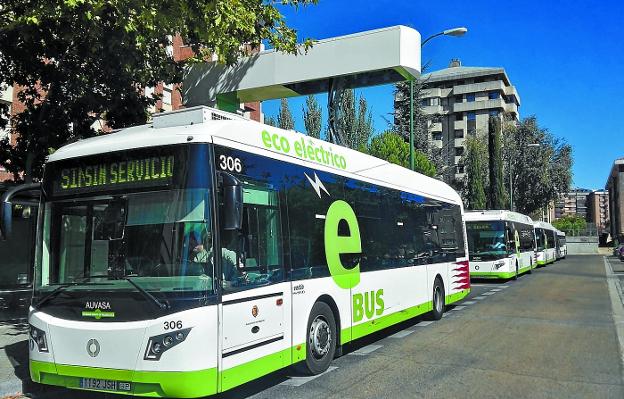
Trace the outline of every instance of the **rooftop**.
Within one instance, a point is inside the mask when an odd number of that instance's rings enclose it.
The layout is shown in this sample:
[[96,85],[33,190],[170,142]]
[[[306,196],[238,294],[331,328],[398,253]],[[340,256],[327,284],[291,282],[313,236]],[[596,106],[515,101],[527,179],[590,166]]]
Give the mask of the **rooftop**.
[[509,79],[503,67],[473,67],[461,66],[461,62],[458,60],[452,60],[448,68],[443,69],[422,75],[422,80],[425,80],[429,82],[434,82],[450,80],[456,80],[491,75],[502,74],[504,82],[508,85],[510,85]]

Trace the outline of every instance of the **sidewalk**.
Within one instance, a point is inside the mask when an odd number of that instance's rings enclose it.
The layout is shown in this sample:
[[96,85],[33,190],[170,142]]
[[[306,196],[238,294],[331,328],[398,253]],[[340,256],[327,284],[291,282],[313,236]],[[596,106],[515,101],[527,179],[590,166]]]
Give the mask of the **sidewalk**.
[[21,393],[23,388],[22,380],[29,381],[28,360],[28,324],[25,318],[13,321],[6,321],[0,322],[0,398]]

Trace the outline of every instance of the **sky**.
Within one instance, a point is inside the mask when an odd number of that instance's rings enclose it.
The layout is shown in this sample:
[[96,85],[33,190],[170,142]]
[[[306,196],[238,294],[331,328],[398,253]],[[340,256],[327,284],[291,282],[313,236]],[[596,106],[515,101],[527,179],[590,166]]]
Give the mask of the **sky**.
[[[300,38],[321,39],[396,25],[406,25],[419,31],[423,38],[449,28],[463,26],[468,27],[468,33],[462,37],[438,37],[427,43],[422,54],[422,64],[429,63],[429,71],[446,68],[451,58],[460,58],[463,66],[504,67],[521,99],[520,116],[525,117],[535,114],[541,126],[546,128],[555,136],[564,139],[573,146],[573,187],[603,189],[614,160],[624,156],[624,14],[624,1],[607,0],[603,1],[537,1],[531,0],[514,2],[483,0],[462,1],[376,0],[319,0],[316,6],[282,9],[288,25],[298,30]],[[375,128],[378,133],[387,129],[393,104],[393,85],[356,90],[358,94],[364,95],[372,109]],[[296,130],[305,131],[301,117],[305,97],[289,99],[289,104],[296,119]],[[267,115],[277,115],[279,99],[263,102],[263,112]],[[319,95],[318,99],[325,109],[326,96]]]

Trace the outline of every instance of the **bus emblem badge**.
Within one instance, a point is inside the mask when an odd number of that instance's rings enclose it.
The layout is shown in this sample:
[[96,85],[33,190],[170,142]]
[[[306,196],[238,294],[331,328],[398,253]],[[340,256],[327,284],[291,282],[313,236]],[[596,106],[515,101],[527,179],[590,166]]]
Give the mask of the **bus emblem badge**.
[[90,339],[87,343],[86,350],[87,348],[87,352],[91,357],[95,357],[99,354],[100,350],[100,346],[99,342],[95,339]]
[[254,318],[258,316],[259,310],[258,308],[255,304],[252,308],[252,312],[251,310],[252,315]]

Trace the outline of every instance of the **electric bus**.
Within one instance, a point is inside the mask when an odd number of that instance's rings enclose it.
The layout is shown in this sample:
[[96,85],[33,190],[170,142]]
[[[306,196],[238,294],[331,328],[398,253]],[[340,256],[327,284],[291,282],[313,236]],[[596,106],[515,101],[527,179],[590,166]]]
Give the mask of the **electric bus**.
[[537,221],[535,224],[536,250],[536,262],[538,266],[543,266],[555,262],[557,254],[556,246],[557,242],[556,228],[549,223],[541,221]]
[[566,234],[565,232],[558,230],[556,230],[557,242],[557,260],[562,259],[564,259],[567,255]]
[[490,210],[486,211],[471,211],[465,213],[465,217],[470,263],[470,274],[472,278],[516,279],[519,275],[527,272],[530,273],[535,266],[534,254],[535,240],[533,222],[530,217],[519,213],[503,210]]
[[38,226],[33,305],[30,310],[30,375],[35,382],[72,388],[155,397],[199,397],[225,391],[279,369],[295,364],[308,374],[321,374],[350,341],[426,312],[432,319],[441,319],[445,306],[464,298],[470,291],[469,268],[461,197],[442,182],[364,154],[292,131],[282,130],[203,106],[155,115],[152,123],[72,143],[54,152],[45,166]]

